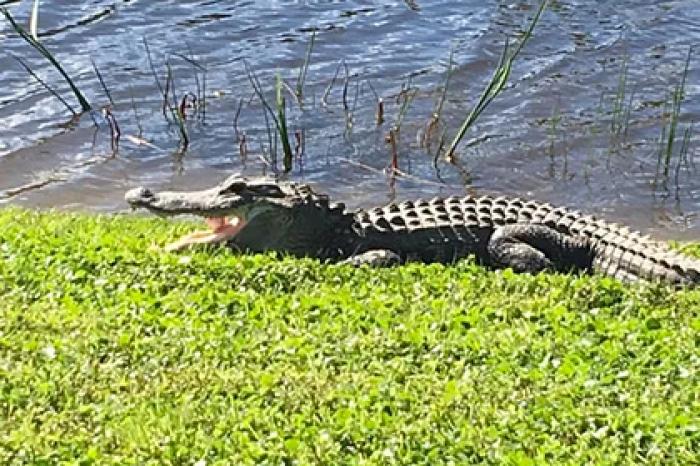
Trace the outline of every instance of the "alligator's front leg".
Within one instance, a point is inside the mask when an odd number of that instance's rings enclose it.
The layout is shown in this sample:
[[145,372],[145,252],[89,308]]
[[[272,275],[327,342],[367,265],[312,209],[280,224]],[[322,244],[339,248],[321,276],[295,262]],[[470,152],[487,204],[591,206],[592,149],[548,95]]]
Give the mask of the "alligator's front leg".
[[587,239],[571,237],[545,225],[518,224],[496,227],[488,243],[489,262],[494,266],[501,267],[511,267],[515,272],[528,273],[536,273],[546,270],[569,272],[574,270],[581,271],[591,270],[592,264],[592,249]]
[[340,262],[342,264],[349,264],[358,267],[362,265],[366,265],[374,267],[388,267],[398,265],[401,263],[401,257],[393,251],[386,249],[374,249],[362,253],[356,254]]

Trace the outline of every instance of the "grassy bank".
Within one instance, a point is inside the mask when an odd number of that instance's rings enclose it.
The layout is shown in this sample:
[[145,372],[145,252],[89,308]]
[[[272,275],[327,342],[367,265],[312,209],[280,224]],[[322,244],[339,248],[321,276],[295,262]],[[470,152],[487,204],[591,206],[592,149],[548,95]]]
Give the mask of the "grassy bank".
[[72,464],[459,464],[481,461],[503,464],[692,463],[700,450],[700,291],[674,291],[658,286],[626,286],[610,279],[553,275],[527,276],[490,272],[466,262],[453,267],[412,265],[388,270],[369,270],[262,256],[236,257],[224,251],[176,255],[147,252],[149,244],[168,241],[193,225],[140,218],[87,216],[0,209],[0,464],[53,464],[66,459]]

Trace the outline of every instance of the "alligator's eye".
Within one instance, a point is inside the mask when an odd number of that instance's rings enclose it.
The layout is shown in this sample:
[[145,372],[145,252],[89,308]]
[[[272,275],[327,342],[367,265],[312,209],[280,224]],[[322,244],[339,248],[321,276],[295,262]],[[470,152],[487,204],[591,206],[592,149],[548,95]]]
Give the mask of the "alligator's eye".
[[150,189],[143,187],[140,187],[129,190],[125,195],[125,200],[133,206],[140,205],[147,203],[154,199],[155,195]]
[[262,185],[250,186],[249,189],[257,195],[263,197],[284,197],[284,193],[279,186],[272,184],[268,185]]
[[243,181],[234,181],[223,186],[219,192],[219,194],[223,195],[230,194],[236,194],[240,192],[246,188],[247,184]]

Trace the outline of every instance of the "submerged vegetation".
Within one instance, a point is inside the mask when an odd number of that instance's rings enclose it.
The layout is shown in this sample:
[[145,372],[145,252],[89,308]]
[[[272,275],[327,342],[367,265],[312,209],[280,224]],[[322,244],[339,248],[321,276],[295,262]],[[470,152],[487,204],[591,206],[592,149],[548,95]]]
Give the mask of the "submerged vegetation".
[[[304,30],[305,50],[298,67],[291,67],[295,76],[286,78],[280,70],[262,76],[242,57],[240,75],[247,75],[250,85],[248,94],[234,99],[233,140],[244,166],[253,155],[263,172],[289,172],[294,169],[303,170],[303,155],[307,131],[314,127],[309,114],[322,111],[331,117],[336,106],[342,106],[344,132],[329,137],[341,137],[351,146],[353,128],[363,125],[365,133],[376,131],[387,144],[383,149],[387,152],[383,169],[367,165],[361,160],[350,160],[353,165],[386,175],[391,187],[396,176],[434,185],[438,182],[412,174],[410,153],[417,147],[432,161],[437,180],[443,182],[440,163],[451,163],[466,185],[472,182],[469,155],[482,143],[492,138],[491,134],[478,135],[465,143],[463,139],[489,105],[506,89],[517,58],[530,40],[548,2],[543,0],[532,6],[528,24],[515,28],[516,39],[502,35],[504,46],[490,78],[483,85],[481,90],[473,88],[470,74],[464,83],[462,66],[454,58],[459,49],[458,42],[450,49],[442,89],[420,89],[414,82],[412,72],[406,75],[399,91],[377,92],[369,78],[362,70],[351,69],[346,60],[341,58],[331,79],[322,78],[311,85],[323,85],[325,89],[317,103],[315,89],[307,88],[320,29],[314,26]],[[204,126],[206,119],[207,96],[223,95],[225,90],[207,91],[207,75],[216,66],[199,60],[185,41],[180,49],[160,52],[160,59],[152,51],[147,38],[142,36],[143,56],[160,96],[160,109],[168,131],[177,138],[177,147],[171,151],[178,170],[192,140]],[[652,117],[660,126],[656,172],[650,167],[650,194],[670,193],[669,184],[675,182],[677,200],[682,183],[680,174],[693,171],[693,122],[681,111],[693,48],[688,50],[681,75],[661,106],[660,113]],[[613,151],[622,141],[624,148],[639,147],[628,139],[630,127],[635,125],[635,111],[644,106],[657,107],[642,97],[633,79],[627,50],[617,62],[621,63],[616,83],[602,90],[601,107],[606,96],[612,93],[611,106],[599,114],[610,132]],[[154,148],[139,119],[138,104],[131,93],[125,97],[109,90],[109,70],[100,69],[94,60],[92,65],[101,89],[109,104],[102,107],[102,114],[110,132],[112,156],[119,152],[120,125],[118,119],[130,118],[138,129],[137,134],[125,134],[129,142]],[[69,83],[83,109],[90,108],[87,100],[59,63],[38,38],[38,2],[34,1],[29,33],[3,7],[2,12],[15,31],[33,48],[47,58]],[[21,66],[75,115],[67,99],[51,86],[51,80],[38,74],[24,58],[16,57]],[[358,120],[357,102],[366,90],[371,90],[370,105],[377,105],[373,124]],[[454,88],[469,89],[471,97],[459,103],[471,109],[461,123],[445,113],[455,113],[454,102],[458,97],[447,98],[448,85],[452,95],[463,91]],[[567,118],[576,119],[558,106],[551,112],[553,118],[548,127],[566,126]],[[564,139],[570,131],[560,131],[564,165],[561,179],[566,180],[569,166]],[[242,113],[256,115],[254,128],[239,127]],[[432,109],[426,112],[419,99],[429,100],[431,93],[439,95]],[[555,131],[549,131],[549,156],[554,164]],[[572,123],[596,131],[599,123],[577,121]],[[393,104],[396,116],[390,126],[384,124]],[[2,193],[8,198],[15,192],[23,192],[26,186]],[[174,64],[184,62],[192,68],[178,68]],[[336,100],[331,103],[333,90],[337,92]],[[462,147],[463,154],[457,155],[457,147]],[[409,113],[417,114],[412,122]],[[176,88],[176,72],[180,87]],[[321,146],[315,137],[314,146]],[[459,81],[452,78],[457,73]]]
[[[262,84],[253,69],[245,62],[245,69],[256,97],[263,108],[267,129],[268,149],[271,154],[270,164],[276,171],[276,151],[278,143],[283,147],[283,172],[292,171],[293,157],[284,90],[288,91],[302,110],[305,97],[304,89],[317,32],[312,30],[303,63],[300,67],[295,89],[288,85],[277,72],[274,83],[275,109],[267,102]],[[199,72],[202,72],[203,81],[206,86],[206,68],[192,57],[179,53],[171,54],[190,63],[195,69],[196,94],[188,91],[178,99],[175,87],[175,79],[169,58],[165,62],[165,83],[162,84],[155,66],[147,39],[143,36],[143,43],[149,67],[162,99],[162,114],[169,125],[173,121],[178,129],[179,141],[178,154],[185,153],[190,143],[186,111],[188,107],[194,108],[204,122],[206,95],[206,88],[200,88]],[[506,37],[502,56],[482,94],[459,128],[448,148],[444,147],[444,131],[441,137],[435,156],[436,169],[442,150],[445,162],[455,162],[457,147],[479,116],[500,93],[507,83],[514,61],[530,37],[549,1],[541,0],[538,8],[519,43],[511,51]],[[351,132],[355,108],[361,88],[366,84],[378,98],[377,127],[383,123],[383,99],[377,95],[369,80],[356,82],[353,108],[349,104],[349,85],[351,77],[346,63],[342,59],[321,100],[322,105],[328,105],[326,100],[334,84],[342,64],[345,74],[342,91],[342,101],[346,122],[346,136]],[[86,99],[55,58],[38,39],[36,35],[39,2],[35,2],[31,20],[33,35],[25,31],[3,7],[2,12],[18,34],[35,49],[44,55],[64,77],[77,97],[84,111],[92,109]],[[402,174],[398,167],[398,145],[401,124],[418,89],[412,88],[410,78],[397,97],[398,113],[397,121],[387,132],[386,139],[390,146],[391,158],[389,174],[393,175]],[[113,153],[118,149],[119,134],[113,130],[118,124],[112,108],[115,104],[112,95],[97,65],[92,61],[93,69],[111,106],[104,113],[111,131]],[[423,137],[422,144],[429,154],[435,128],[439,126],[447,88],[447,80],[442,97]],[[74,114],[70,105],[23,61],[18,58],[23,67]],[[453,51],[451,51],[448,72],[448,80],[452,65]],[[269,122],[271,117],[275,131],[271,129]],[[241,102],[237,111],[236,119],[242,107]],[[236,141],[241,142],[237,130]]]
[[[179,235],[193,225],[151,219],[34,212],[12,208],[0,211],[0,462],[4,464],[350,464],[641,464],[691,464],[700,448],[699,358],[700,292],[647,285],[627,286],[607,278],[544,274],[533,276],[488,271],[465,260],[453,267],[413,265],[379,271],[267,256],[236,256],[223,249],[179,255],[149,252],[149,246]],[[700,257],[700,244],[685,249]]]

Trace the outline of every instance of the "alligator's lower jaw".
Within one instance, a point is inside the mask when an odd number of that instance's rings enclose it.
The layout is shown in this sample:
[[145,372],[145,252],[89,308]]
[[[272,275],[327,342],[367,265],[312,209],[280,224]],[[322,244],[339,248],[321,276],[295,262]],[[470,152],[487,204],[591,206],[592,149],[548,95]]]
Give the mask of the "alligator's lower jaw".
[[225,217],[209,217],[204,220],[211,230],[197,231],[187,235],[172,243],[165,246],[164,250],[170,252],[185,250],[200,245],[216,245],[225,243],[234,237],[245,227],[246,221],[239,217],[233,217],[230,221]]

